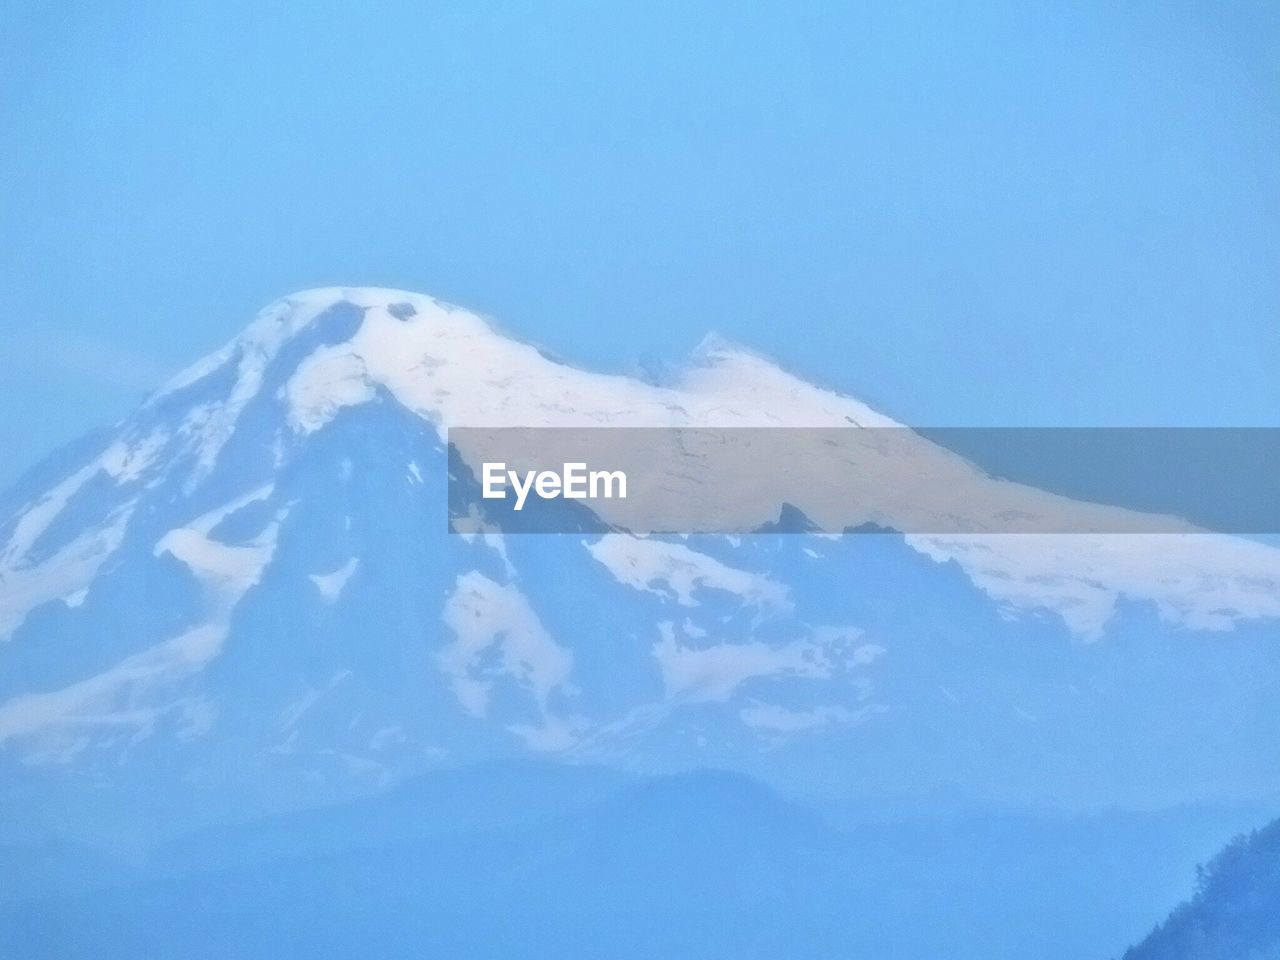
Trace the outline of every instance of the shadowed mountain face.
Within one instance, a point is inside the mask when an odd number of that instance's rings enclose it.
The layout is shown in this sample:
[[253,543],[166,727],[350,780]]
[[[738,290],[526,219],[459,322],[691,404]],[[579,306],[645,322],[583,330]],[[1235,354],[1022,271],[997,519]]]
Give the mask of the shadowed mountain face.
[[[855,400],[811,385],[746,352],[714,341],[662,385],[575,370],[500,335],[476,316],[411,293],[340,289],[303,293],[268,307],[241,336],[149,398],[133,417],[41,464],[0,505],[0,841],[23,884],[8,928],[50,954],[50,924],[66,929],[65,955],[115,934],[145,955],[178,955],[183,929],[156,921],[195,903],[196,941],[231,948],[229,915],[260,936],[308,937],[318,956],[369,924],[405,924],[403,944],[435,930],[448,954],[517,956],[534,914],[563,951],[606,940],[686,955],[766,955],[785,926],[805,928],[812,957],[836,946],[874,956],[957,956],[912,918],[927,914],[962,928],[977,957],[1010,956],[1039,928],[1051,942],[1105,950],[1132,940],[1181,875],[1280,789],[1280,551],[1214,535],[951,537],[788,534],[645,538],[606,532],[587,515],[574,535],[447,534],[450,426],[873,426],[893,423]],[[1073,941],[1070,922],[1043,920],[1047,903],[1078,908],[1091,877],[1118,907]],[[954,817],[933,835],[904,813],[940,796],[975,798],[976,834]],[[1066,851],[1090,846],[1072,817],[1105,806],[1172,813],[1090,820],[1115,857],[1073,861]],[[796,508],[779,499],[777,530],[806,529]],[[1048,825],[1030,826],[1010,810],[1041,809]],[[921,440],[920,457],[950,457]],[[850,504],[849,528],[870,522]]]

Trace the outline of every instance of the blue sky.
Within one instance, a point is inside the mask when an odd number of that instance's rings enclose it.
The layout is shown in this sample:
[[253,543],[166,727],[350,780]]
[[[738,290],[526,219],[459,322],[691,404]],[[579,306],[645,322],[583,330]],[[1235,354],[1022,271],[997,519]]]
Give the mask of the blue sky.
[[1278,424],[1280,395],[1280,7],[1268,2],[792,4],[334,4],[10,2],[0,7],[0,296],[2,484],[60,442],[126,413],[149,386],[234,334],[264,302],[296,288],[337,283],[395,285],[429,292],[497,316],[507,328],[579,363],[624,370],[638,358],[678,359],[713,329],[916,424]]

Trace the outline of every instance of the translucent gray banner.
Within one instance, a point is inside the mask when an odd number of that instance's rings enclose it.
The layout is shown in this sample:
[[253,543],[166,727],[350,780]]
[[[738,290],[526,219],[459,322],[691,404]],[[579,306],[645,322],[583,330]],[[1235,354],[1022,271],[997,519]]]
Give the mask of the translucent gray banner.
[[555,533],[616,530],[637,533],[896,532],[925,534],[1054,533],[1280,533],[1280,428],[954,428],[918,429],[850,426],[811,428],[455,428],[449,431],[449,529],[454,532]]

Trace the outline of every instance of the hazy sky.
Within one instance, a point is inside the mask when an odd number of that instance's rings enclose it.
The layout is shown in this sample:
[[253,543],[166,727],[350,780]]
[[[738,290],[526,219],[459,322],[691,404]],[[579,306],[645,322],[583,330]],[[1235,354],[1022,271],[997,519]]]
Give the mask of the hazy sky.
[[575,362],[622,370],[639,358],[677,360],[712,329],[917,424],[1280,424],[1280,4],[1260,2],[829,4],[600,4],[261,3],[150,4],[0,1],[0,370],[0,484],[65,439],[126,413],[147,388],[232,335],[268,300],[302,286],[392,284],[432,293],[498,317],[505,327]]

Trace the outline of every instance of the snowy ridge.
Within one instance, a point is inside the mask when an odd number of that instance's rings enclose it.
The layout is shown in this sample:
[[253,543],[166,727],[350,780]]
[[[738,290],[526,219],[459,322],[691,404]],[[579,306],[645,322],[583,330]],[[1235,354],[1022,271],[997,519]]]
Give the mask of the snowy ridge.
[[[324,288],[293,294],[264,309],[244,333],[158,390],[106,452],[39,497],[14,519],[0,558],[0,635],[10,634],[34,606],[82,589],[119,540],[120,530],[103,514],[85,540],[68,545],[64,556],[35,568],[27,556],[33,543],[89,478],[105,472],[118,487],[133,488],[159,474],[177,473],[190,495],[213,471],[246,410],[255,400],[275,403],[279,425],[272,440],[274,457],[254,479],[265,484],[301,444],[346,409],[374,402],[383,391],[435,428],[442,440],[449,426],[901,426],[854,399],[813,386],[718,338],[708,338],[672,387],[656,386],[627,377],[580,371],[549,359],[532,346],[508,339],[474,314],[419,294],[373,288]],[[972,537],[913,537],[910,542],[935,559],[954,559],[1008,604],[1018,607],[1044,606],[1064,612],[1081,633],[1095,635],[1110,614],[1109,600],[1121,592],[1152,598],[1170,618],[1189,617],[1199,626],[1226,628],[1234,618],[1280,616],[1280,601],[1269,587],[1280,580],[1280,553],[1241,540],[1198,534],[1188,526],[1189,539],[1166,538],[1172,549],[1141,558],[1105,537],[1054,538],[1047,554],[1028,536],[1016,547]],[[957,457],[920,440],[918,472],[956,493],[952,510],[979,513],[986,508],[983,488],[995,483]],[[270,370],[288,346],[342,304],[359,311],[359,321],[339,343],[320,343],[281,372],[272,397],[261,397]],[[1027,488],[1027,509],[1133,514],[1067,500]],[[176,397],[222,378],[219,388],[176,410],[166,410]],[[1036,558],[1052,556],[1057,590],[1035,589],[1047,574]],[[825,518],[827,526],[854,525],[871,518],[855,514]],[[749,509],[769,511],[775,504],[765,486]],[[1107,587],[1107,568],[1117,566],[1124,586]],[[127,523],[128,504],[116,504],[115,524]],[[876,486],[875,459],[868,457],[867,484]],[[1215,569],[1211,584],[1198,577],[1206,563]],[[805,504],[818,517],[830,503]],[[600,510],[626,510],[624,502],[600,505]],[[1029,564],[1033,567],[1023,579],[1014,571]],[[157,425],[148,415],[164,410]]]

